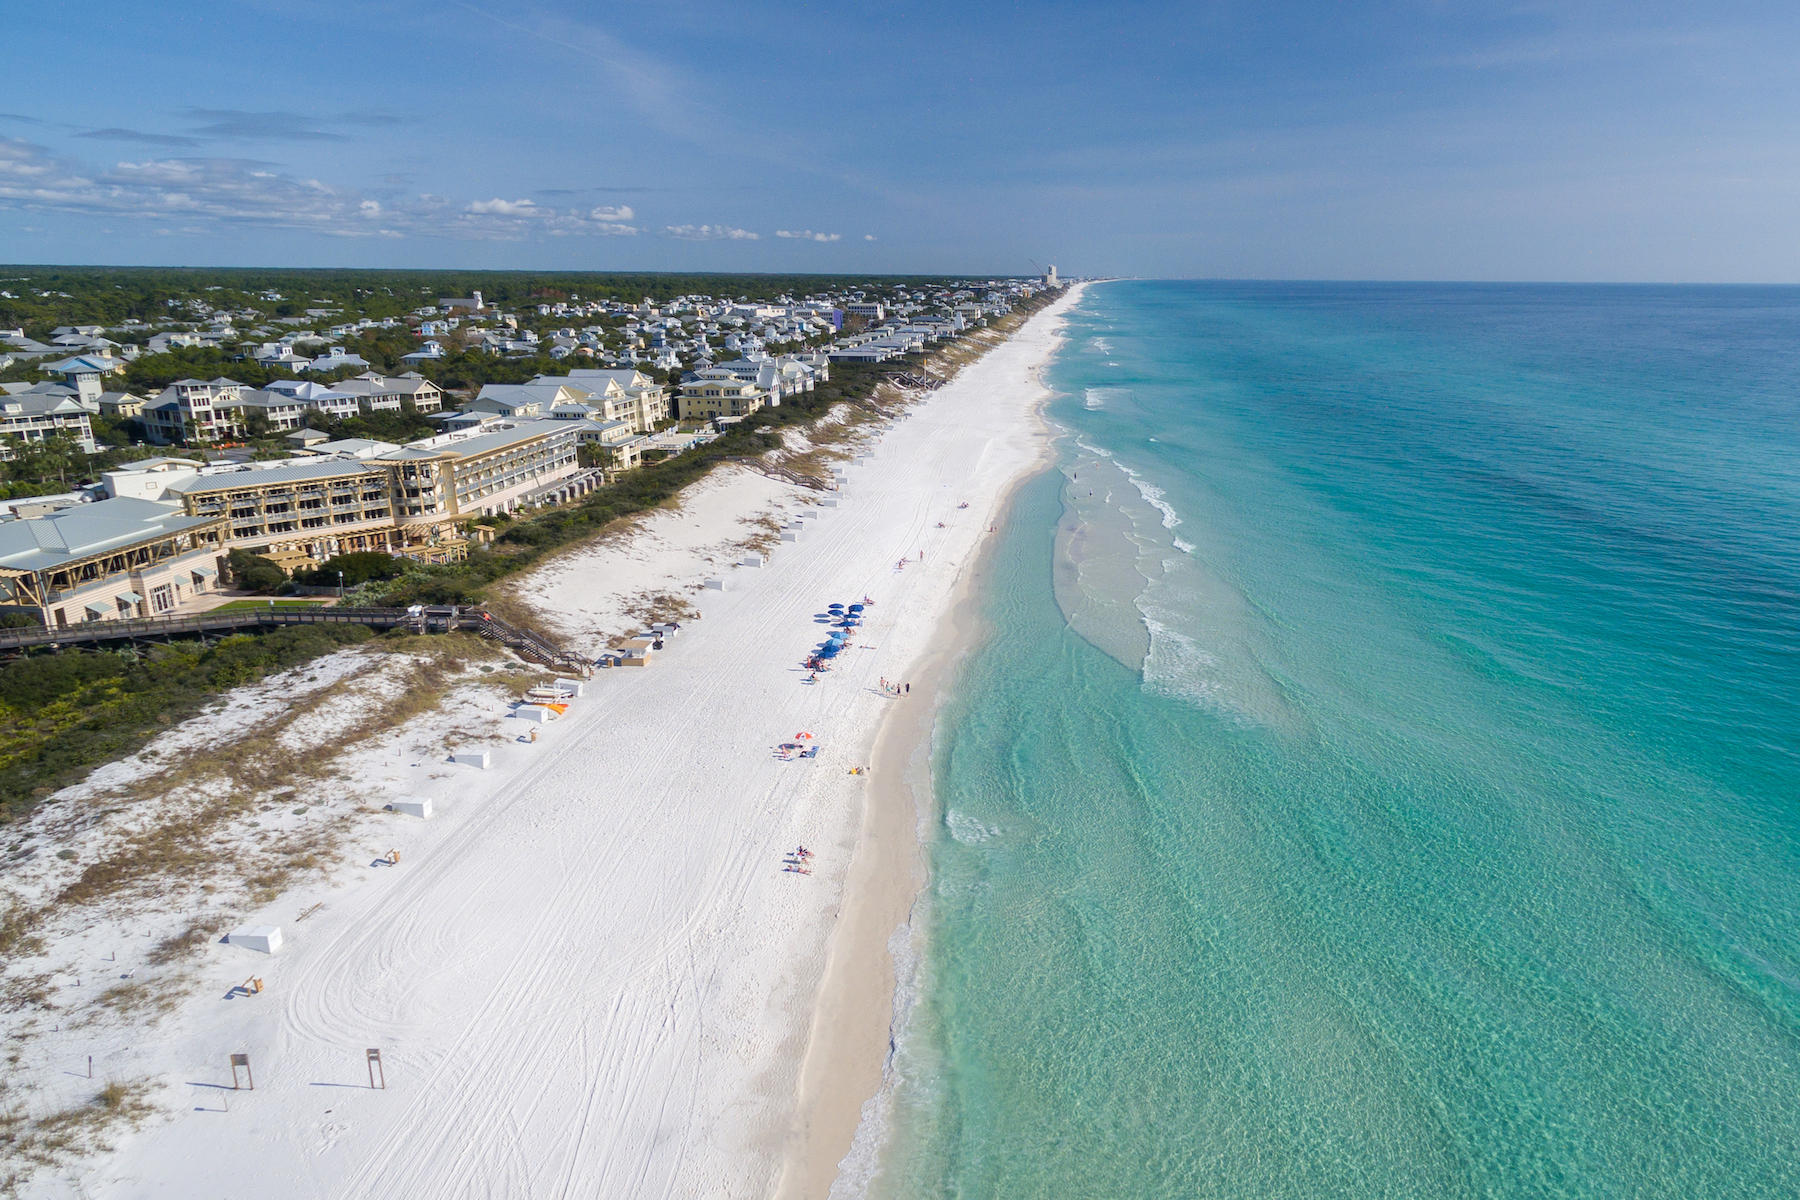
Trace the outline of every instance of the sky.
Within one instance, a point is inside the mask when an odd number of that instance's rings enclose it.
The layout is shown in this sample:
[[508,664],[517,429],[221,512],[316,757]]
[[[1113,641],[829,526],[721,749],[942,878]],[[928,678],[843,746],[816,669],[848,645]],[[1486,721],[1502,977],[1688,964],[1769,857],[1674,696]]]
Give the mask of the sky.
[[140,0],[3,1],[0,20],[0,262],[32,263],[1031,274],[1053,261],[1064,275],[1341,279],[1800,282],[1800,4],[1339,2],[1047,3],[575,3],[568,0],[192,0],[148,5]]

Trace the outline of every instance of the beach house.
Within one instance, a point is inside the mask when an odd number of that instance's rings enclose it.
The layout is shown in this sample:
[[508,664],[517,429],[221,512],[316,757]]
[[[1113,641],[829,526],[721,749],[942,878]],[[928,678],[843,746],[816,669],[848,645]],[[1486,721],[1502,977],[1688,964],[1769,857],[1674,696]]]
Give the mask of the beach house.
[[680,419],[684,421],[715,421],[721,418],[742,418],[759,410],[767,403],[768,393],[753,383],[742,381],[726,373],[721,376],[697,378],[682,385],[678,401]]
[[416,372],[408,372],[398,377],[386,377],[374,372],[367,372],[331,385],[335,390],[358,397],[368,412],[402,411],[406,402],[410,402],[414,412],[422,414],[436,413],[441,409],[443,393],[437,385]]
[[629,421],[639,432],[648,433],[671,418],[668,393],[652,376],[635,369],[579,369],[570,372],[566,382],[603,397],[601,405],[608,419]]
[[243,434],[242,418],[237,403],[246,389],[242,383],[222,377],[209,381],[184,379],[173,382],[144,407],[141,417],[149,440],[160,445],[190,440],[207,442],[239,437]]

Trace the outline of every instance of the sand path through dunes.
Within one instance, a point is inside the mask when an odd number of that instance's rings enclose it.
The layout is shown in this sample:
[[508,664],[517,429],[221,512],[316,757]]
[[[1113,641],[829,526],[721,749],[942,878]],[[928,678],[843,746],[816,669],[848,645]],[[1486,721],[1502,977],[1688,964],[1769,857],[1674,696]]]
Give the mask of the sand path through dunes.
[[[762,1196],[770,1189],[868,778],[848,771],[867,762],[878,725],[894,704],[876,682],[899,677],[929,649],[964,565],[973,559],[1009,483],[1039,457],[1032,369],[1048,352],[1056,320],[1042,315],[888,430],[849,475],[840,508],[819,508],[798,543],[780,545],[766,567],[727,570],[728,590],[701,595],[700,613],[648,668],[600,671],[565,719],[544,727],[536,744],[494,743],[494,768],[471,790],[463,776],[420,849],[341,895],[305,925],[291,925],[282,955],[253,964],[230,946],[209,949],[204,969],[223,980],[262,968],[270,989],[249,1000],[198,994],[175,1016],[158,1057],[179,1109],[83,1169],[78,1186],[94,1197],[188,1197],[246,1191],[265,1197]],[[876,598],[834,670],[809,686],[797,664],[825,635],[826,604]],[[251,1054],[258,1088],[224,1099],[215,1086],[231,1051]],[[779,762],[772,748],[806,729],[822,748],[815,761]],[[817,852],[811,877],[782,872],[782,854],[802,842]],[[388,1089],[368,1089],[363,1050],[381,1048]],[[565,588],[581,562],[559,562]],[[423,767],[413,790],[432,792]]]

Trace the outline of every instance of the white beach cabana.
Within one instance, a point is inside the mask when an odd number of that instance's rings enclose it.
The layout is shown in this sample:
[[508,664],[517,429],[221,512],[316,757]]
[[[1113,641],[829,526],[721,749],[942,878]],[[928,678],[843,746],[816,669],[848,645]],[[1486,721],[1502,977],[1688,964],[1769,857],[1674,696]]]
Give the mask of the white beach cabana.
[[279,951],[283,942],[282,931],[279,926],[245,926],[233,931],[228,935],[227,942],[231,945],[267,954],[273,954]]

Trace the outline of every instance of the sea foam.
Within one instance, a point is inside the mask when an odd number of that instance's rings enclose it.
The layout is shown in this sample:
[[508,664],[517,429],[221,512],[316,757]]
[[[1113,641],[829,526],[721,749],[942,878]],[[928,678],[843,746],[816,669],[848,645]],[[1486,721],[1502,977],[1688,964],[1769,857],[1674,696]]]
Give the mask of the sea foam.
[[[894,963],[896,981],[889,1035],[889,1050],[883,1064],[882,1079],[874,1095],[864,1102],[850,1149],[838,1165],[838,1175],[829,1193],[829,1200],[858,1200],[869,1195],[881,1170],[883,1154],[895,1125],[895,1112],[900,1091],[916,1092],[921,1083],[917,1060],[921,1052],[917,1039],[909,1037],[921,992],[921,977],[924,961],[916,928],[920,915],[915,911],[912,924],[900,926],[889,939],[888,948]],[[928,1099],[917,1095],[915,1103]]]
[[972,817],[954,810],[947,810],[945,816],[945,824],[952,837],[965,845],[975,845],[992,841],[1000,837],[1003,832],[999,827],[986,824]]

